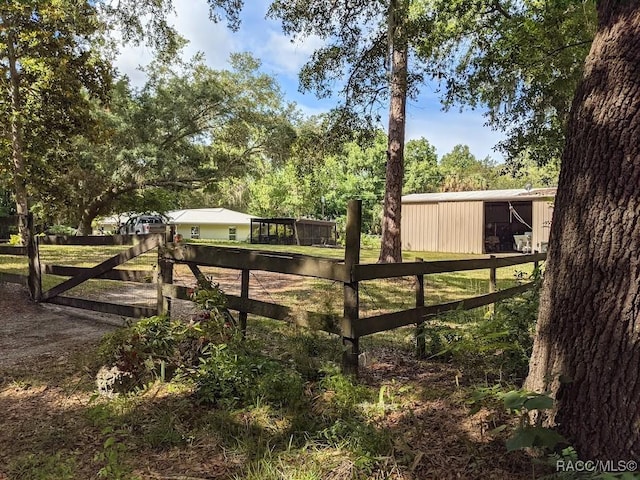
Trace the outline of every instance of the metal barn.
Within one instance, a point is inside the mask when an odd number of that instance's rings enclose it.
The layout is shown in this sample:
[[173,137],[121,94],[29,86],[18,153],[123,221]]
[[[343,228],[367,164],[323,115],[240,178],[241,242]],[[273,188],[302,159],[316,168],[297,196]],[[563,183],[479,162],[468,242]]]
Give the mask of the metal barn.
[[405,195],[402,199],[402,248],[407,250],[461,253],[493,253],[546,251],[556,188],[543,188],[528,190],[497,190],[416,194]]

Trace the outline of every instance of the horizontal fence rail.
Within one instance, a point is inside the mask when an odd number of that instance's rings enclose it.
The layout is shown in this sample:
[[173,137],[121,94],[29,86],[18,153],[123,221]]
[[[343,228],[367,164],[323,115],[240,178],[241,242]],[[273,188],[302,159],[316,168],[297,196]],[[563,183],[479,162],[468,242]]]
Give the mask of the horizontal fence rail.
[[[302,327],[323,331],[336,334],[340,334],[340,316],[304,311],[273,303],[226,294],[227,308],[245,313],[249,313],[268,318],[284,321],[288,321]],[[165,284],[163,287],[163,293],[165,296],[183,300],[191,300],[192,288],[182,286]]]
[[117,315],[133,318],[151,317],[157,314],[157,308],[151,307],[129,305],[119,304],[101,301],[97,301],[73,297],[58,295],[47,300],[48,303],[94,311],[102,313]]
[[157,234],[149,234],[147,235],[120,235],[102,236],[98,235],[82,236],[41,236],[37,237],[39,245],[79,246],[116,246],[135,245],[149,239],[153,238],[158,239],[164,235]]
[[166,259],[182,263],[191,263],[203,266],[210,266],[242,270],[244,269],[255,270],[312,277],[338,281],[349,281],[350,276],[346,267],[341,260],[280,252],[275,252],[208,246],[193,244],[169,244],[163,251],[162,255]]
[[0,272],[0,283],[11,283],[23,285],[23,286],[27,286],[29,281],[29,275],[18,274],[12,273],[8,273]]
[[468,310],[492,304],[505,299],[521,294],[531,289],[534,285],[533,281],[525,284],[509,288],[496,292],[465,299],[463,300],[434,305],[418,307],[397,312],[362,318],[355,323],[354,328],[355,334],[360,337],[409,325],[421,323],[429,318],[439,314],[460,310]]
[[27,254],[27,248],[23,246],[18,246],[0,245],[0,255],[5,255],[26,256]]
[[[92,278],[99,279],[104,279],[140,283],[155,283],[155,272],[150,270],[113,269]],[[44,269],[44,273],[54,275],[72,277],[86,272],[91,269],[88,267],[80,267],[56,265],[47,264],[43,264]]]
[[517,255],[502,257],[474,259],[429,261],[430,262],[410,262],[383,264],[358,264],[353,267],[352,281],[360,281],[408,276],[456,272],[504,267],[546,260],[546,253],[537,253],[526,255]]

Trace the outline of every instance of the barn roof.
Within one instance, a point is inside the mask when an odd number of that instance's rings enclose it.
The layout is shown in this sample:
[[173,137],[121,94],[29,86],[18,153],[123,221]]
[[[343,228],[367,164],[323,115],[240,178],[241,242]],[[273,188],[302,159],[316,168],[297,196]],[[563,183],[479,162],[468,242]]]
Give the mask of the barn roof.
[[172,211],[167,213],[171,224],[213,224],[236,225],[249,225],[252,216],[244,213],[235,211],[219,207],[221,208],[210,208],[188,209]]
[[426,203],[449,202],[480,201],[524,201],[544,197],[554,197],[556,193],[556,187],[550,188],[541,188],[528,190],[524,189],[492,190],[456,192],[423,193],[421,194],[410,194],[402,197],[402,203]]

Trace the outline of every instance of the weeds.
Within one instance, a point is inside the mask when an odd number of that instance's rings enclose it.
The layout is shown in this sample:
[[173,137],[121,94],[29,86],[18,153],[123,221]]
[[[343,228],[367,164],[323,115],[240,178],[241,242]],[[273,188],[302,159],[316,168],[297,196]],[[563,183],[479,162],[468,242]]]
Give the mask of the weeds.
[[487,383],[500,382],[521,384],[528,373],[528,364],[533,344],[533,337],[539,302],[540,280],[539,271],[533,274],[534,287],[520,296],[504,300],[496,306],[495,312],[488,312],[483,316],[479,316],[477,312],[456,311],[443,318],[436,321],[427,322],[424,331],[427,355],[432,358],[452,362],[477,376],[482,375]]
[[76,462],[74,458],[69,456],[64,457],[62,453],[58,453],[51,455],[35,454],[31,453],[19,457],[11,461],[7,471],[11,479],[16,480],[70,480],[76,478]]
[[103,465],[97,472],[97,477],[112,480],[139,480],[138,476],[132,476],[132,469],[127,463],[125,459],[128,449],[126,445],[120,441],[119,436],[128,433],[125,431],[115,431],[110,428],[106,428],[102,433],[109,435],[103,444],[102,451],[96,454],[95,461]]

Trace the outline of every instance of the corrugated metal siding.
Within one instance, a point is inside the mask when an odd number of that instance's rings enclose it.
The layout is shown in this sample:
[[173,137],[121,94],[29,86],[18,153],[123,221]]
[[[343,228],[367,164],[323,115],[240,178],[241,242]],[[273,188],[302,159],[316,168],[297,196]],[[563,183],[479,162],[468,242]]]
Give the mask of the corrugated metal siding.
[[438,219],[439,205],[434,203],[432,204],[411,204],[403,205],[402,212],[401,228],[402,248],[411,251],[437,251],[438,247],[438,230],[439,226]]
[[443,202],[439,203],[439,231],[438,251],[444,252],[467,253],[483,253],[483,236],[484,202],[480,201],[474,201],[472,202]]
[[533,236],[532,241],[533,249],[536,250],[541,251],[541,243],[549,242],[548,241],[553,211],[553,199],[547,198],[538,200],[532,202],[532,206]]

